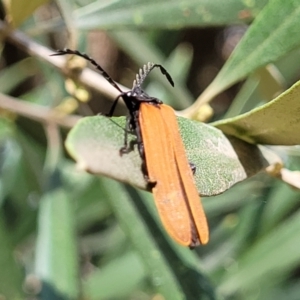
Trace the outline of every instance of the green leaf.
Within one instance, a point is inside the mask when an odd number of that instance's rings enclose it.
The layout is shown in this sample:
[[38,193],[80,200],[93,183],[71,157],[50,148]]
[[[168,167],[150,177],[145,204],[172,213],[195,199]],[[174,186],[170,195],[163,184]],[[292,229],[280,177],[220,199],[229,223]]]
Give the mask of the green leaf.
[[[215,300],[214,290],[206,277],[201,271],[199,267],[199,261],[196,257],[196,253],[185,247],[180,246],[169,237],[158,220],[158,216],[156,212],[151,194],[138,192],[130,187],[125,187],[118,183],[106,178],[101,178],[101,185],[106,194],[110,204],[121,227],[141,258],[147,270],[153,286],[158,293],[162,295],[164,299],[188,299],[193,300],[199,299],[199,295],[205,294],[210,299]],[[131,269],[128,269],[128,276],[129,276]]]
[[2,214],[2,210],[0,210],[0,239],[1,243],[0,252],[0,263],[1,267],[0,274],[0,298],[6,299],[19,300],[23,299],[22,286],[23,277],[21,268],[17,264],[13,254],[14,250],[10,238],[11,234],[8,229],[5,225],[4,219],[4,215]]
[[220,86],[229,86],[246,76],[254,70],[271,62],[275,61],[286,53],[297,47],[300,43],[298,36],[300,28],[300,24],[298,20],[300,16],[300,2],[296,0],[287,1],[284,6],[281,0],[277,0],[269,1],[250,27],[230,58],[214,82],[218,81]]
[[208,102],[222,91],[244,78],[252,72],[262,66],[275,61],[293,49],[300,45],[299,33],[300,29],[300,4],[298,0],[292,0],[284,3],[280,0],[268,1],[268,3],[254,21],[222,69],[214,80],[198,99],[195,104],[186,110],[186,115],[193,115],[204,103]]
[[278,145],[295,145],[300,144],[300,103],[299,99],[300,95],[300,81],[299,81],[285,92],[272,101],[247,113],[233,118],[215,122],[215,123],[210,124],[222,130],[225,133],[239,138],[251,143]]
[[70,200],[64,190],[60,188],[46,193],[41,200],[40,204],[38,236],[37,241],[36,273],[43,282],[43,286],[46,290],[50,289],[55,294],[67,299],[77,299],[79,294],[78,271],[75,232],[74,233],[73,209]]
[[18,167],[20,163],[20,159],[21,153],[19,145],[14,141],[15,128],[14,124],[9,120],[5,118],[0,117],[0,149],[1,147],[0,156],[0,208],[2,205],[3,201],[11,191],[15,189],[15,185],[19,183],[17,181]]
[[[282,182],[278,181],[273,187],[270,193],[266,199],[267,206],[264,212],[261,224],[261,233],[264,234],[269,231],[273,228],[279,223],[291,214],[298,208],[299,202],[299,191],[291,188],[287,185]],[[286,199],[283,202],[282,199]],[[297,166],[297,163],[294,164]]]
[[233,294],[237,291],[245,291],[254,290],[257,292],[267,284],[275,285],[278,281],[290,275],[293,270],[296,270],[299,265],[300,257],[300,252],[294,250],[300,247],[299,233],[300,227],[300,214],[298,212],[277,227],[273,228],[272,232],[259,240],[239,259],[239,264],[231,268],[227,268],[223,281],[220,286],[220,291],[227,296]]
[[14,124],[11,120],[4,118],[6,117],[0,116],[0,142],[1,142],[11,136],[14,135],[14,128],[15,130]]
[[[233,100],[230,106],[227,110],[223,118],[224,119],[234,117],[253,108],[252,103],[253,97],[259,86],[259,81],[258,77],[250,76],[245,82]],[[251,108],[248,108],[249,105],[251,105]]]
[[[218,130],[205,124],[183,118],[178,118],[182,138],[186,148],[188,159],[195,164],[196,168],[195,180],[199,191],[202,195],[212,195],[221,193],[237,182],[242,180],[254,174],[266,166],[258,149],[241,141],[231,139],[230,141]],[[123,117],[110,119],[103,116],[97,116],[93,117],[87,117],[79,121],[69,134],[66,143],[67,150],[76,161],[81,168],[95,174],[101,174],[136,186],[145,190],[146,184],[141,169],[142,162],[139,154],[136,148],[127,154],[120,156],[119,151],[124,146],[124,136],[125,118]],[[131,135],[129,140],[135,140],[135,136]]]
[[[113,261],[92,274],[86,281],[85,286],[85,293],[88,297],[88,299],[118,299],[122,298],[126,295],[130,294],[138,284],[146,278],[146,274],[144,266],[139,258],[136,253],[129,252],[118,258]],[[116,286],[118,287],[116,290]]]
[[15,140],[11,138],[7,138],[5,142],[1,141],[0,137],[0,147],[2,148],[2,152],[0,156],[1,165],[0,170],[0,185],[2,185],[2,188],[0,188],[0,206],[2,203],[2,199],[13,193],[17,184],[20,188],[19,180],[20,180],[19,174],[21,170],[20,165],[22,161],[21,156],[22,156],[22,152],[19,145],[17,144]]
[[261,298],[261,299],[268,300],[280,300],[285,299],[294,300],[298,300],[300,292],[300,284],[299,280],[295,279],[292,279],[291,281],[276,285],[276,287],[270,289],[267,285],[264,292],[264,290],[260,292]]
[[158,28],[177,29],[189,26],[206,26],[210,25],[217,26],[235,23],[242,23],[244,19],[248,20],[253,18],[266,3],[268,1],[253,1],[229,0],[225,2],[221,0],[188,0],[184,1],[178,0],[155,1],[139,0],[123,0],[121,1],[111,1],[109,2],[97,1],[90,4],[77,10],[74,15],[78,28],[86,30],[98,28],[104,29],[121,28],[131,26]]
[[28,58],[23,60],[22,60],[10,66],[5,68],[0,71],[0,80],[1,92],[4,93],[9,93],[15,88],[22,82],[30,76],[32,76],[36,74],[38,70],[36,62],[33,58]]

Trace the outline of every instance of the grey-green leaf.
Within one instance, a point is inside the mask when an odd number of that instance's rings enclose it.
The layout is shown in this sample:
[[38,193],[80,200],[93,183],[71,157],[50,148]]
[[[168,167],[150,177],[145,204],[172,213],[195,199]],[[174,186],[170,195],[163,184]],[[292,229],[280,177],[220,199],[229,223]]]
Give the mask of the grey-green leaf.
[[295,145],[300,144],[300,92],[300,80],[296,84],[272,101],[249,112],[233,118],[220,121],[211,124],[222,130],[225,133],[246,141],[250,143],[268,144],[275,145]]
[[[254,174],[267,165],[259,150],[255,146],[236,140],[229,141],[222,132],[211,126],[201,123],[183,118],[178,118],[181,135],[186,148],[188,159],[195,164],[196,168],[195,178],[198,190],[201,195],[213,195],[221,193],[236,183]],[[110,119],[103,116],[97,116],[93,117],[87,117],[79,121],[69,134],[66,143],[67,149],[71,155],[77,162],[80,167],[92,173],[105,175],[112,178],[134,185],[145,190],[146,184],[141,169],[142,162],[135,145],[135,150],[121,156],[119,152],[124,144],[124,134],[125,118],[123,117]],[[130,134],[130,141],[135,140],[135,136]]]
[[225,2],[222,0],[188,0],[184,1],[178,0],[152,1],[144,0],[124,0],[120,1],[111,1],[109,2],[97,1],[90,4],[77,10],[74,15],[78,28],[86,30],[97,28],[101,28],[110,29],[115,28],[134,27],[138,26],[142,27],[176,29],[188,26],[211,26],[222,25],[234,23],[241,23],[254,17],[261,9],[266,4],[267,0],[250,2],[238,0],[228,0]]

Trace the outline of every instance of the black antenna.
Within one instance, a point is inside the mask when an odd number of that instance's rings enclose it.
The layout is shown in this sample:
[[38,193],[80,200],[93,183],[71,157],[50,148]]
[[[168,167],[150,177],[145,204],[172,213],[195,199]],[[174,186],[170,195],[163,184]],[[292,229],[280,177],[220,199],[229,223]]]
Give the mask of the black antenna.
[[134,80],[133,84],[133,88],[139,86],[137,87],[141,87],[142,84],[151,71],[155,68],[159,68],[162,74],[166,76],[167,80],[169,81],[172,86],[174,86],[174,83],[170,75],[167,71],[163,66],[159,64],[155,64],[151,62],[148,62],[148,64],[146,64],[140,69],[138,74],[136,76],[136,80]]
[[[120,95],[115,99],[111,108],[107,116],[112,116],[119,99],[122,97],[131,114],[134,108],[133,103],[142,102],[163,103],[155,98],[149,96],[142,90],[141,86],[146,78],[149,74],[154,68],[159,68],[162,74],[165,75],[170,84],[174,87],[174,83],[170,75],[162,65],[149,62],[142,67],[139,71],[133,83],[133,87],[131,91],[127,92],[123,92],[116,83],[100,65],[93,59],[86,54],[82,53],[77,50],[66,49],[62,50],[58,50],[50,56],[55,56],[71,54],[76,55],[85,59],[95,66],[97,70],[101,73],[106,80],[120,92]],[[138,105],[137,107],[134,109],[138,109]]]
[[93,59],[86,54],[80,52],[76,50],[66,49],[62,50],[57,50],[57,53],[50,55],[52,56],[56,56],[69,54],[73,54],[81,57],[85,59],[95,66],[97,70],[101,71],[100,72],[107,81],[119,91],[122,93],[124,93],[123,92],[114,81],[102,67]]

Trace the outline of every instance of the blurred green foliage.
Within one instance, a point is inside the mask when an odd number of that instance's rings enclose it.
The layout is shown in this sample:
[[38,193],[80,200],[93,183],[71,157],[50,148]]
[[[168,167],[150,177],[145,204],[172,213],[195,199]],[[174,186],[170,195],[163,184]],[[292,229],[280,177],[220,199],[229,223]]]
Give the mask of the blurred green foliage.
[[[174,77],[176,89],[172,90],[156,72],[150,78],[152,82],[146,86],[148,92],[177,108],[186,109],[182,114],[195,117],[203,105],[209,102],[215,112],[214,121],[237,116],[266,103],[294,84],[299,78],[300,38],[300,5],[297,0],[285,1],[211,1],[203,0],[171,1],[121,0],[117,1],[61,0],[45,4],[44,0],[31,0],[28,6],[25,1],[7,0],[1,2],[0,119],[0,298],[11,300],[20,299],[172,299],[273,299],[299,299],[300,238],[299,191],[263,172],[236,185],[221,195],[202,199],[211,229],[211,239],[208,245],[191,251],[176,244],[168,236],[160,224],[151,194],[103,177],[99,177],[80,171],[63,147],[68,131],[77,121],[76,115],[85,116],[107,111],[114,96],[104,91],[96,96],[94,92],[88,93],[90,101],[81,103],[88,91],[80,84],[65,80],[61,74],[64,70],[62,64],[57,70],[36,42],[52,49],[67,47],[89,52],[118,81],[130,87],[136,69],[146,62],[151,61],[162,63]],[[287,169],[300,170],[300,146],[272,148],[282,158]],[[282,118],[276,121],[284,127],[291,122],[299,126],[299,108],[296,102],[286,101],[281,108]],[[23,38],[8,31],[6,25],[16,28]],[[126,114],[126,110],[120,104],[118,114]],[[259,130],[264,131],[264,123],[259,123]]]

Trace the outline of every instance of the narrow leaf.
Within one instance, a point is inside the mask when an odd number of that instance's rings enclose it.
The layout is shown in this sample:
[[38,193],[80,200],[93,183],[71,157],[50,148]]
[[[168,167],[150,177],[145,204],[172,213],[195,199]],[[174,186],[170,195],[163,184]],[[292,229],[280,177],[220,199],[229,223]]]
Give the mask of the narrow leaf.
[[281,280],[290,275],[292,271],[298,269],[300,258],[300,252],[294,250],[300,247],[299,233],[300,227],[300,216],[299,212],[291,217],[285,222],[274,228],[272,232],[255,243],[240,259],[237,267],[227,270],[224,277],[223,282],[220,287],[220,291],[227,295],[231,295],[240,290],[260,289],[260,287],[271,283],[276,284],[277,280]]
[[272,0],[266,5],[251,25],[243,38],[217,76],[211,84],[197,100],[195,104],[189,108],[183,113],[187,116],[196,116],[199,107],[213,99],[219,93],[245,77],[258,68],[276,60],[295,48],[300,45],[299,33],[300,29],[300,4],[298,0],[294,0],[288,1],[283,4],[281,0]]
[[2,214],[2,210],[0,210],[0,239],[1,243],[0,252],[0,263],[1,267],[0,274],[0,298],[6,299],[10,299],[19,300],[24,299],[22,294],[22,282],[23,278],[22,273],[20,266],[18,266],[14,257],[13,247],[11,243],[10,237],[11,233],[10,234],[5,224],[4,219],[4,215]]
[[265,4],[268,1],[257,1],[249,3],[239,0],[229,0],[225,2],[221,0],[209,1],[211,0],[188,0],[183,2],[180,0],[152,1],[142,0],[124,0],[122,1],[112,1],[108,3],[101,1],[97,1],[79,9],[74,13],[78,28],[86,30],[100,28],[110,29],[118,27],[121,28],[131,26],[158,28],[176,29],[188,26],[208,26],[210,25],[217,26],[234,23],[241,23],[246,20],[252,19]]
[[[126,188],[120,184],[106,178],[101,178],[101,185],[107,196],[120,225],[139,255],[147,270],[153,286],[164,299],[188,299],[193,300],[199,299],[199,295],[205,295],[212,300],[216,299],[211,285],[198,266],[199,262],[195,257],[195,253],[186,248],[179,245],[166,236],[167,234],[158,220],[157,212],[154,208],[153,200],[149,193],[143,193],[143,196],[131,187]],[[153,209],[148,209],[150,205]],[[130,274],[131,269],[127,271]]]
[[41,199],[39,217],[39,226],[37,244],[36,273],[43,282],[43,287],[42,294],[49,295],[50,292],[66,299],[77,299],[79,294],[77,256],[75,236],[74,232],[73,213],[72,205],[65,192],[61,189],[57,189],[49,192]]
[[[114,260],[99,270],[95,272],[86,280],[85,287],[85,293],[89,299],[116,299],[124,297],[124,295],[128,295],[139,284],[146,278],[146,274],[144,266],[141,260],[135,252],[129,252],[119,258]],[[116,290],[116,286],[118,287]]]

